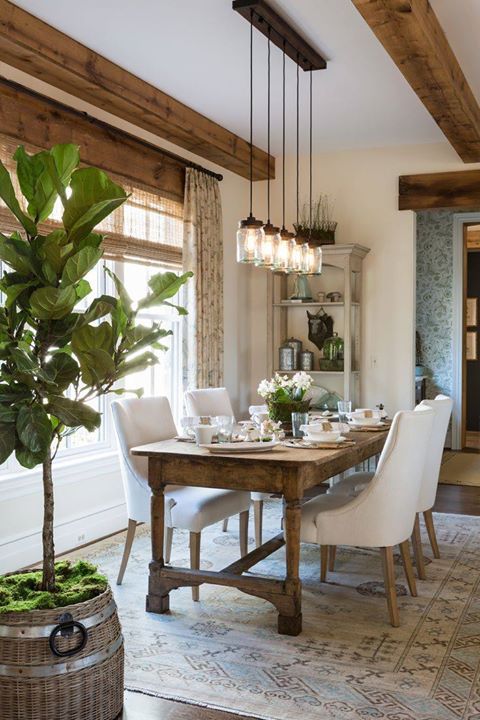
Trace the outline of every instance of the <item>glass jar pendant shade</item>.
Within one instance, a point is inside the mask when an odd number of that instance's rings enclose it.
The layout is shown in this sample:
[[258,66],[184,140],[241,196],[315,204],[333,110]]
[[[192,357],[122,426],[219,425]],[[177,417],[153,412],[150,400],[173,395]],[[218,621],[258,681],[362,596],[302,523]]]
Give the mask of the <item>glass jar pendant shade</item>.
[[250,127],[250,135],[249,144],[250,154],[249,191],[250,209],[249,216],[245,219],[240,221],[236,236],[237,252],[237,261],[241,263],[259,265],[261,261],[264,241],[263,222],[255,218],[252,211],[253,205],[253,8],[250,12]]
[[263,226],[263,238],[261,242],[260,257],[258,264],[259,266],[269,268],[274,268],[275,264],[275,258],[278,251],[277,249],[280,242],[280,229],[274,226],[270,223],[268,223]]
[[263,223],[251,216],[245,220],[240,221],[237,233],[237,261],[241,263],[258,265],[260,263],[262,250],[264,239]]
[[292,270],[290,265],[291,245],[294,235],[283,227],[278,235],[278,242],[276,243],[274,257],[274,270],[286,272],[291,272]]

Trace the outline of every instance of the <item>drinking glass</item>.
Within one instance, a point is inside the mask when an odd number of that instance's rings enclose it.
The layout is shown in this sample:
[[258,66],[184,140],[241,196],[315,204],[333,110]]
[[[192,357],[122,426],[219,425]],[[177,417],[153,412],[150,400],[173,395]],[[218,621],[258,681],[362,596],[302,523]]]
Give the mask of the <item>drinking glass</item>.
[[234,419],[232,416],[224,415],[220,415],[215,417],[215,423],[217,426],[217,437],[219,443],[226,443],[232,441],[232,436],[234,423]]
[[196,416],[185,416],[180,419],[180,424],[184,433],[184,435],[192,439],[196,438],[195,437],[195,433],[193,427],[199,424],[199,418]]
[[351,401],[338,401],[338,406],[339,423],[348,423],[348,416],[352,411],[352,405]]
[[293,437],[298,438],[303,438],[304,434],[299,428],[303,425],[307,425],[309,420],[309,415],[305,412],[292,412],[292,429]]

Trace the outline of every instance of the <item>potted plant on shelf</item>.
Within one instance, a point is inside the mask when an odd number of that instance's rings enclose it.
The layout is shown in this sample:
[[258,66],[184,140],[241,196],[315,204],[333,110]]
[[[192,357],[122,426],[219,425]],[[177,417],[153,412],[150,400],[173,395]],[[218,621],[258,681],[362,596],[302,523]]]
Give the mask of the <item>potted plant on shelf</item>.
[[[124,393],[116,383],[131,372],[138,372],[158,362],[153,349],[166,350],[160,341],[170,333],[154,322],[148,327],[136,322],[140,309],[169,302],[192,273],[178,276],[171,272],[153,275],[145,298],[133,305],[119,279],[107,269],[116,287],[117,297],[106,295],[93,299],[83,311],[77,305],[92,292],[86,276],[102,258],[102,235],[94,232],[95,226],[126,200],[125,191],[98,168],[80,168],[78,147],[67,143],[30,156],[20,146],[15,153],[18,183],[25,200],[21,206],[6,168],[0,162],[0,196],[18,223],[19,230],[8,236],[0,234],[0,259],[6,268],[0,281],[3,303],[0,307],[0,464],[13,454],[24,468],[42,467],[44,501],[43,531],[43,564],[41,570],[11,574],[0,578],[0,702],[2,720],[63,720],[110,720],[118,715],[123,705],[123,642],[115,605],[106,579],[87,563],[55,562],[52,463],[63,438],[81,427],[93,432],[102,420],[91,402],[109,392]],[[55,227],[42,225],[50,217],[58,197],[63,205],[62,222]]]
[[258,394],[265,399],[268,408],[270,419],[276,422],[281,422],[283,429],[287,432],[291,432],[291,414],[294,412],[308,412],[310,404],[310,399],[304,399],[313,382],[311,376],[304,372],[300,372],[290,377],[276,373],[273,378],[269,380],[265,379],[261,381],[258,387]]
[[319,245],[327,245],[335,243],[335,231],[338,223],[332,219],[332,204],[326,194],[321,194],[318,198],[312,205],[311,228],[310,227],[310,207],[308,203],[304,204],[302,209],[300,218],[298,223],[294,225],[296,236]]

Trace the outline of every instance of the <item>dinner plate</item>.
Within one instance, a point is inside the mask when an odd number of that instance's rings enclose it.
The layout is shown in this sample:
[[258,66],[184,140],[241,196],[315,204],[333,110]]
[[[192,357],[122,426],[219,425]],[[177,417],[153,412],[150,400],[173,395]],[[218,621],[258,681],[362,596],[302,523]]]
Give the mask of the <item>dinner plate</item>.
[[244,453],[265,452],[270,450],[279,445],[279,441],[262,442],[243,442],[231,443],[203,444],[199,446],[210,451],[208,452],[221,454],[230,453]]
[[356,419],[352,419],[348,421],[349,425],[357,427],[377,427],[383,425],[387,424],[381,420],[377,420],[376,422],[373,421],[369,423],[360,423],[356,421],[354,420]]

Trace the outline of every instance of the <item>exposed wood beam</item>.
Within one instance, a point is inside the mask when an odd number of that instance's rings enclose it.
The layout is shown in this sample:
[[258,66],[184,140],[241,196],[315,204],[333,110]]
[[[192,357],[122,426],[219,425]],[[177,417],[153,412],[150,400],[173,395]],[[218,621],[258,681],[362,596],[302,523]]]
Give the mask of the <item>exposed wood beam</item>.
[[480,162],[480,107],[451,48],[444,32],[428,0],[351,0],[359,11],[464,162]]
[[1,119],[0,132],[21,143],[47,149],[54,144],[70,142],[80,145],[82,161],[110,172],[124,176],[183,202],[184,188],[185,164],[171,157],[158,148],[100,121],[92,119],[81,113],[8,81],[0,79],[0,113]]
[[399,181],[399,210],[419,210],[449,208],[476,209],[480,208],[480,170],[464,171],[400,176]]
[[[101,109],[106,111],[244,177],[249,177],[249,144],[243,139],[149,84],[25,11],[6,0],[0,0],[0,59],[9,64]],[[254,147],[253,172],[255,181],[266,179],[268,174],[268,154],[260,149]],[[271,176],[275,171],[275,159],[270,157]]]

